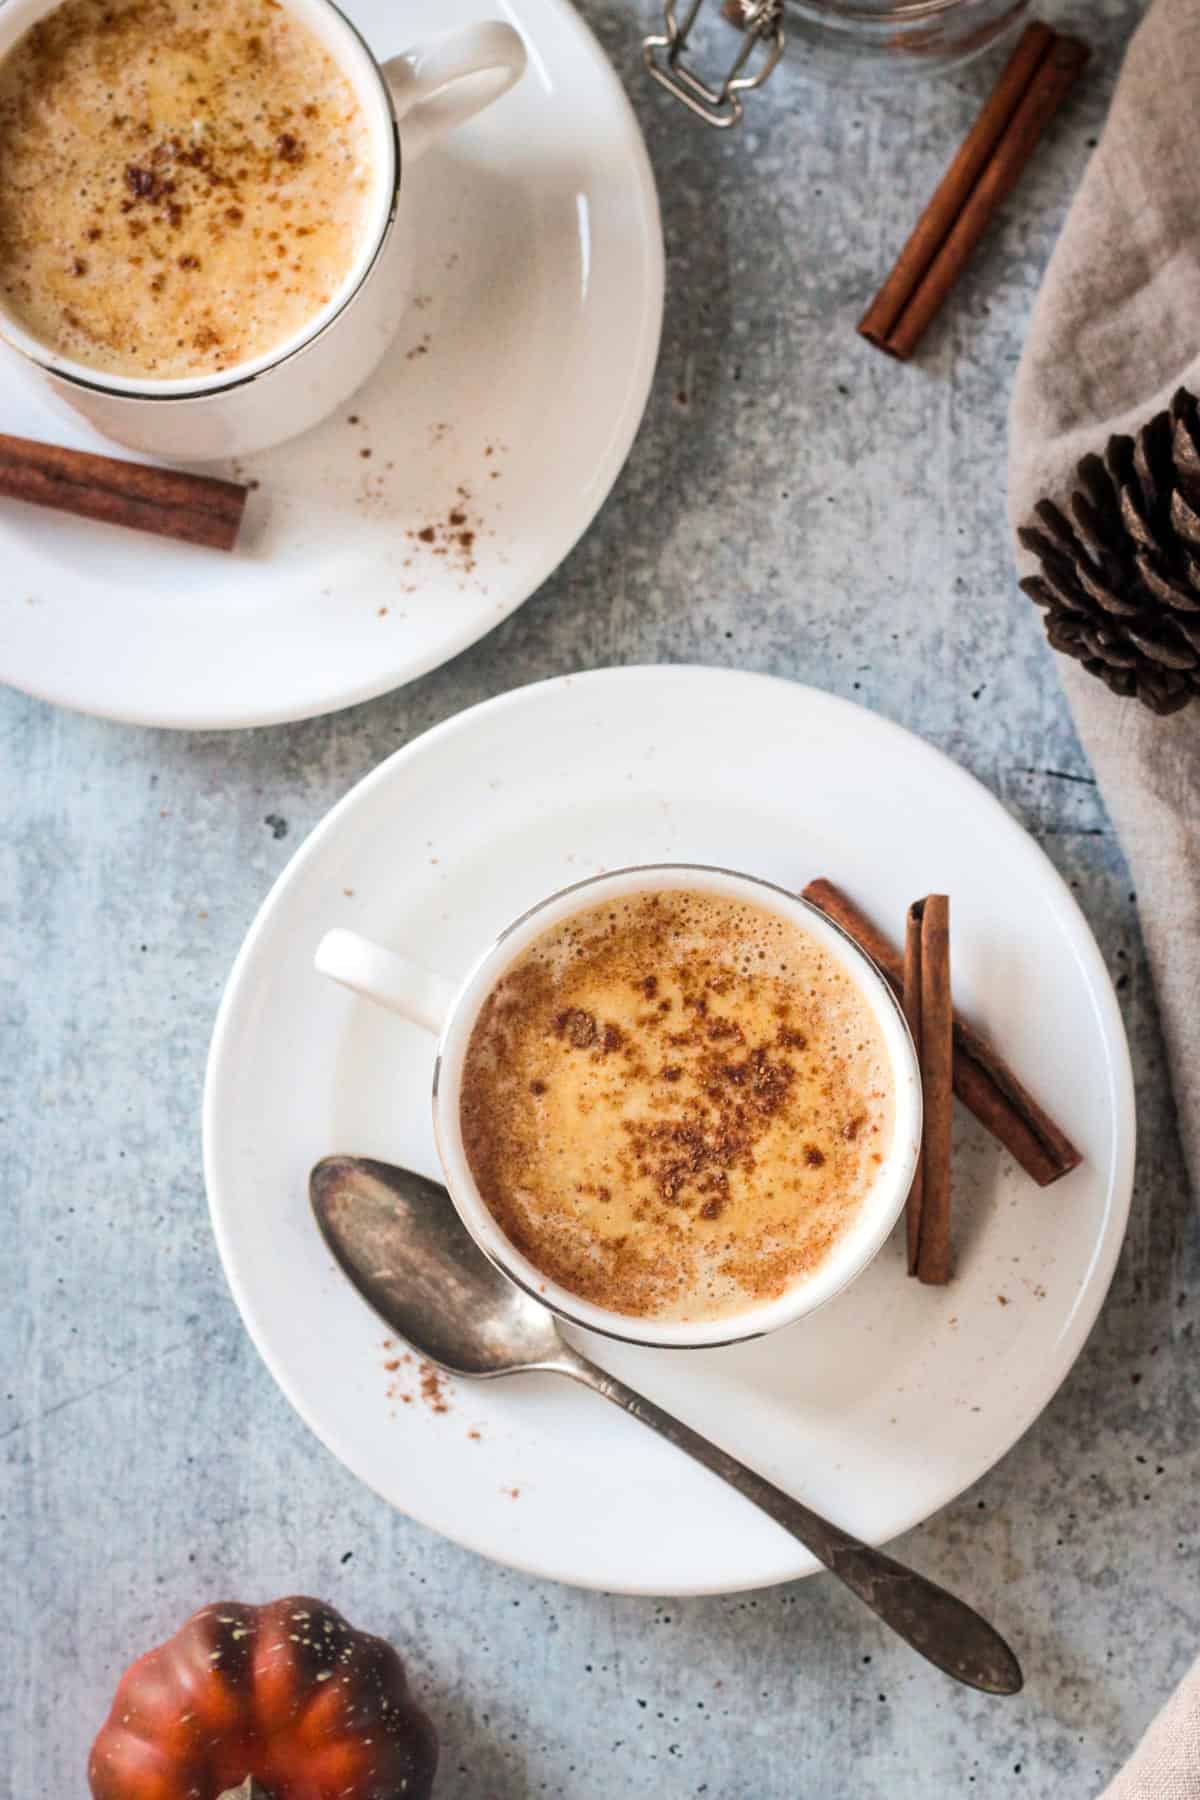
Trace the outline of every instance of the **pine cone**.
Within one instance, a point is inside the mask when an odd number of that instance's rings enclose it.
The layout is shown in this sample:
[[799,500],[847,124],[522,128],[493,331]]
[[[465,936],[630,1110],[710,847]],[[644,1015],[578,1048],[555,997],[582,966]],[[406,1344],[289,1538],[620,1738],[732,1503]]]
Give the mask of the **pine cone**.
[[1169,407],[1144,426],[1136,438],[1113,436],[1103,456],[1086,455],[1077,467],[1078,486],[1068,502],[1069,516],[1046,498],[1035,506],[1036,521],[1018,530],[1018,541],[1041,560],[1041,574],[1022,579],[1019,586],[1045,611],[1046,636],[1054,649],[1077,659],[1119,696],[1136,697],[1161,716],[1177,711],[1200,693],[1200,420],[1195,396],[1181,387]]

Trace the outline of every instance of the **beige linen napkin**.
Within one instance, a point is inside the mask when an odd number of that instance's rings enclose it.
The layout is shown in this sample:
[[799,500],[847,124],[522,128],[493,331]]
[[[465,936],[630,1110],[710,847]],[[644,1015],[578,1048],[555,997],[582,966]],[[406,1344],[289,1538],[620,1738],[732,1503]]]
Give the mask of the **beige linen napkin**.
[[[1156,0],[1130,45],[1100,145],[1094,154],[1045,277],[1017,378],[1010,420],[1010,505],[1013,527],[1026,520],[1039,496],[1065,499],[1078,458],[1101,449],[1111,432],[1134,433],[1183,383],[1200,396],[1200,159],[1194,135],[1200,91],[1200,0]],[[1120,701],[1070,659],[1057,659],[1077,727],[1131,865],[1171,1066],[1181,1134],[1194,1189],[1200,1189],[1200,702],[1161,720],[1134,701]],[[1200,1670],[1198,1663],[1107,1792],[1106,1800],[1200,1800]]]
[[[1200,396],[1200,165],[1195,126],[1200,96],[1200,0],[1156,0],[1129,47],[1105,130],[1073,205],[1037,301],[1016,382],[1010,421],[1010,506],[1013,526],[1027,519],[1038,497],[1066,498],[1075,464],[1087,451],[1100,451],[1111,432],[1134,433],[1183,383]],[[1069,659],[1057,659],[1078,729],[1130,863],[1171,1065],[1182,1139],[1194,1189],[1200,1190],[1200,702],[1161,720],[1135,701],[1121,701]],[[1023,574],[1036,566],[1019,551]]]
[[1151,1726],[1127,1767],[1120,1773],[1106,1791],[1103,1800],[1200,1800],[1200,1667],[1198,1663]]

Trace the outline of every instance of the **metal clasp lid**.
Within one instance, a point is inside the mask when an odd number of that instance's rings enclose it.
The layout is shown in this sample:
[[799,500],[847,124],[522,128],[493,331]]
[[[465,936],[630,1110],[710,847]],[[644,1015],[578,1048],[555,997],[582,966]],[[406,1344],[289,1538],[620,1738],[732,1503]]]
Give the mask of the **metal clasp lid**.
[[[736,125],[743,116],[742,95],[760,86],[770,76],[782,56],[785,45],[782,0],[724,0],[723,16],[742,28],[742,41],[738,54],[719,88],[713,88],[682,60],[703,1],[690,0],[682,25],[678,19],[679,0],[664,0],[665,34],[646,37],[643,46],[645,64],[652,77],[706,122],[721,129]],[[763,53],[755,68],[750,66],[758,50]]]

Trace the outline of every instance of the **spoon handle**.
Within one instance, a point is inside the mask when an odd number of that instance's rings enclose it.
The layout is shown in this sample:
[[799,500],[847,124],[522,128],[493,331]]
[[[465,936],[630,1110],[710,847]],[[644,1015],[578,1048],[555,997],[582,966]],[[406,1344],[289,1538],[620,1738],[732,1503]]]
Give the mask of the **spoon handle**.
[[554,1367],[610,1400],[731,1485],[800,1542],[881,1619],[933,1665],[967,1685],[993,1694],[1014,1694],[1022,1688],[1022,1676],[1016,1657],[1000,1635],[977,1612],[936,1584],[840,1529],[593,1363],[572,1351]]

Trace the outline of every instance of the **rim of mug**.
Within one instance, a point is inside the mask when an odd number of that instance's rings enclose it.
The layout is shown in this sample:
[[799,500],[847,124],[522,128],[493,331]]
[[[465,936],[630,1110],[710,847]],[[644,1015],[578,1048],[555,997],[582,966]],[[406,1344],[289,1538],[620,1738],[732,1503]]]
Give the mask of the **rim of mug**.
[[[302,354],[337,323],[362,289],[379,259],[395,225],[402,182],[402,149],[394,101],[381,64],[363,35],[334,0],[282,0],[286,10],[309,8],[330,15],[350,41],[350,50],[361,53],[365,69],[373,78],[373,88],[382,106],[382,133],[391,167],[380,178],[378,216],[338,294],[280,346],[217,374],[170,378],[128,377],[103,372],[54,351],[26,332],[0,304],[0,341],[37,369],[74,386],[111,397],[159,404],[200,400],[250,384]],[[34,6],[27,30],[62,4],[64,0],[48,0],[48,4]],[[332,50],[359,98],[364,99],[364,85]],[[4,0],[0,0],[0,18],[5,10]]]
[[[495,937],[459,986],[438,1039],[432,1086],[433,1130],[447,1190],[474,1243],[507,1278],[565,1322],[615,1340],[646,1348],[719,1348],[760,1338],[814,1313],[851,1285],[876,1257],[899,1219],[916,1169],[924,1118],[918,1060],[900,1003],[882,971],[854,939],[810,902],[770,880],[718,865],[680,862],[632,865],[585,878],[562,887],[525,910]],[[633,892],[669,886],[661,877],[672,877],[677,884],[737,893],[781,911],[836,951],[882,1028],[894,1087],[895,1113],[891,1148],[856,1217],[816,1270],[776,1299],[747,1307],[743,1313],[706,1321],[656,1320],[597,1306],[555,1282],[512,1245],[481,1197],[462,1144],[458,1102],[465,1053],[480,1009],[509,964],[543,930],[548,911],[570,917],[590,890],[614,887]]]

